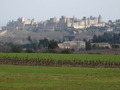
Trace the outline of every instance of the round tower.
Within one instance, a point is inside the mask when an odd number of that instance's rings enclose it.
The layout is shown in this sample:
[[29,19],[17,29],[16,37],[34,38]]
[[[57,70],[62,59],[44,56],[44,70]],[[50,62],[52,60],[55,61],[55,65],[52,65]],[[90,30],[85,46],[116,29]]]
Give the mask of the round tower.
[[98,23],[102,23],[102,18],[100,14],[98,18]]

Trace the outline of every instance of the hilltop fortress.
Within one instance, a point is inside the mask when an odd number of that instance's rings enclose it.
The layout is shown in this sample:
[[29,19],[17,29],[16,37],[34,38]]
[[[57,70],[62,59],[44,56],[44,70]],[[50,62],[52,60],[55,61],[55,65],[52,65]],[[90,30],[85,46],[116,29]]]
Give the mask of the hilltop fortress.
[[89,18],[83,17],[82,19],[74,18],[76,17],[70,18],[68,18],[64,16],[60,16],[62,17],[59,19],[55,18],[57,17],[51,18],[49,19],[51,20],[42,21],[38,22],[33,19],[33,20],[23,18],[22,16],[22,18],[18,18],[17,21],[9,21],[7,25],[1,28],[4,30],[17,30],[15,29],[22,30],[22,29],[29,30],[44,31],[51,31],[60,30],[64,30],[68,28],[80,29],[84,29],[92,26],[101,27],[105,26],[105,24],[102,20],[102,18],[100,14],[99,17],[94,17],[90,16]]

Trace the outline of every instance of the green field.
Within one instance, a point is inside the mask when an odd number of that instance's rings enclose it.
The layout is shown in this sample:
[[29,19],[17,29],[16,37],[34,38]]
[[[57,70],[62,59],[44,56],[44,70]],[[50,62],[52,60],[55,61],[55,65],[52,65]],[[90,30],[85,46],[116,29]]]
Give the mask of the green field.
[[0,65],[0,90],[120,90],[120,69],[116,68],[117,69],[111,68],[87,68],[69,67],[46,67],[22,66]]
[[[32,54],[24,53],[0,53],[0,90],[120,90],[120,55],[89,55],[71,54],[40,54],[30,53]],[[106,68],[79,68],[81,67],[108,67]],[[27,65],[25,66],[20,66],[22,65]],[[53,66],[58,66],[56,67],[52,67]],[[51,66],[51,67],[47,67],[47,66]],[[31,66],[28,65],[33,65]],[[76,66],[74,67],[71,66]]]
[[41,66],[64,66],[81,67],[99,67],[120,68],[120,55],[87,55],[83,54],[85,55],[75,54],[46,54],[30,53],[0,53],[0,64],[18,65],[24,65]]
[[0,53],[0,58],[13,58],[26,59],[24,58],[32,59],[36,59],[49,60],[47,59],[54,60],[64,60],[62,61],[67,60],[79,60],[77,61],[82,60],[82,61],[89,60],[87,61],[91,60],[96,61],[98,60],[106,62],[106,61],[111,62],[118,62],[119,64],[120,60],[120,55],[91,55],[81,54],[83,55],[77,54],[43,54],[29,53]]

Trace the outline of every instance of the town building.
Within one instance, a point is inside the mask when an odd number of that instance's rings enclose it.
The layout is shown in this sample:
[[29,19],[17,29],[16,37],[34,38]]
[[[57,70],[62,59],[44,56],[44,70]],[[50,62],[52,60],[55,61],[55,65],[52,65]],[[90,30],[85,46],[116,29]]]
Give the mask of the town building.
[[91,43],[91,45],[96,47],[103,48],[111,48],[111,45],[108,43],[105,42],[101,43]]
[[60,44],[58,44],[59,48],[64,49],[74,49],[75,51],[84,50],[86,46],[85,42],[83,41],[66,41]]

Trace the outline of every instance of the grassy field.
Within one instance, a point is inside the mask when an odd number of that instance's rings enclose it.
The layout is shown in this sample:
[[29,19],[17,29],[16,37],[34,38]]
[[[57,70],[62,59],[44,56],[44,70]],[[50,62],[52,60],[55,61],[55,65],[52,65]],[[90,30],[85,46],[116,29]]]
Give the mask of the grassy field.
[[87,68],[69,67],[46,67],[22,66],[0,65],[0,90],[120,90],[120,69],[116,68],[117,69],[111,68]]
[[113,68],[115,67],[120,68],[120,55],[88,55],[72,54],[44,54],[28,53],[0,53],[0,64],[19,65],[24,65],[41,66],[70,66],[74,67],[72,66],[83,67],[113,67]]
[[60,60],[84,60],[82,61],[87,60],[96,60],[107,61],[116,62],[120,62],[120,55],[96,55],[92,54],[94,55],[90,54],[92,55],[88,54],[89,55],[83,54],[41,54],[37,53],[39,54],[35,53],[0,53],[0,57],[16,58],[25,59],[23,58],[34,59],[44,59],[45,61],[45,59]]

